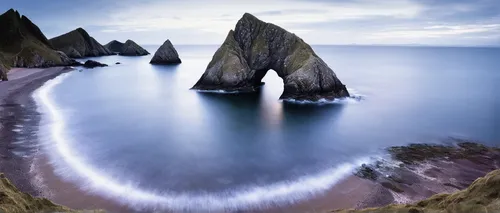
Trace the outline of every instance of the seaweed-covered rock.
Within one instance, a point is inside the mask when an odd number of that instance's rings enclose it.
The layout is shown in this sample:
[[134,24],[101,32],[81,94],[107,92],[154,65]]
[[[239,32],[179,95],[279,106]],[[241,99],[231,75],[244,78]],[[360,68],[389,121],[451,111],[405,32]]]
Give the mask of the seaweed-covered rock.
[[253,91],[262,84],[261,80],[270,69],[274,70],[284,80],[284,91],[280,98],[285,99],[312,100],[341,98],[349,96],[347,89],[323,60],[319,58],[310,46],[297,36],[276,25],[264,22],[247,13],[238,21],[234,31],[229,32],[224,42],[214,55],[205,72],[192,89],[207,90]]
[[423,161],[430,160],[437,158],[445,157],[449,159],[468,158],[466,159],[472,160],[471,157],[491,152],[499,152],[500,149],[496,147],[487,147],[481,144],[455,139],[453,139],[459,142],[453,146],[449,146],[437,144],[411,144],[407,146],[395,146],[388,149],[389,153],[396,159],[406,164],[414,164],[419,163]]
[[116,40],[114,40],[110,42],[103,46],[112,52],[116,53],[117,55],[122,50],[124,43],[120,42]]
[[30,21],[26,16],[22,16],[16,11],[11,9],[0,16],[0,60],[3,65],[1,69],[4,70],[1,77],[5,79],[6,77],[6,70],[10,69],[10,67],[24,67],[29,68],[59,66],[64,66],[73,64],[75,61],[70,59],[64,54],[59,53],[53,49],[51,44],[37,26]]
[[105,64],[92,60],[88,60],[82,65],[86,68],[104,67],[108,66],[109,65]]
[[77,29],[67,33],[54,38],[50,39],[50,43],[52,44],[54,48],[63,52],[70,57],[75,58],[100,56],[113,55],[113,53],[109,50],[103,46],[92,37],[82,28],[77,28]]
[[119,51],[119,55],[128,56],[140,56],[149,55],[150,53],[146,50],[133,41],[131,40],[127,40],[124,44],[120,52]]
[[182,62],[181,61],[178,54],[176,50],[170,41],[171,40],[166,40],[159,48],[155,53],[151,61],[149,62],[152,64],[162,64],[164,65],[179,64]]
[[359,168],[357,170],[355,173],[356,176],[366,179],[373,180],[377,180],[378,176],[380,175],[379,172],[378,172],[370,166],[365,164],[361,164],[363,165]]

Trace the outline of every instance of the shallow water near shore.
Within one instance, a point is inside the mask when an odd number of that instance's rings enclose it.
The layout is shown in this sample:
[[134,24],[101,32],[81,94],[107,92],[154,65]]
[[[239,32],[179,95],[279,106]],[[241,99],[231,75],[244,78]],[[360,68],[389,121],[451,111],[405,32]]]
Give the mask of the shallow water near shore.
[[[488,48],[375,47],[343,46],[318,46],[314,48],[354,95],[363,98],[324,104],[292,103],[277,100],[284,88],[281,79],[271,70],[264,79],[265,83],[260,92],[239,94],[200,93],[189,89],[200,77],[217,46],[177,46],[183,64],[176,66],[156,66],[148,64],[150,57],[130,57],[114,56],[95,58],[111,67],[71,72],[47,83],[34,94],[43,116],[39,134],[57,174],[87,190],[110,197],[135,206],[181,210],[209,210],[257,208],[272,205],[284,205],[320,194],[351,173],[355,167],[383,154],[383,148],[453,136],[475,139],[490,145],[498,145],[500,134],[497,130],[500,120],[496,111],[500,106],[499,97],[493,92],[498,90],[500,49]],[[145,47],[151,52],[157,50],[155,46]]]

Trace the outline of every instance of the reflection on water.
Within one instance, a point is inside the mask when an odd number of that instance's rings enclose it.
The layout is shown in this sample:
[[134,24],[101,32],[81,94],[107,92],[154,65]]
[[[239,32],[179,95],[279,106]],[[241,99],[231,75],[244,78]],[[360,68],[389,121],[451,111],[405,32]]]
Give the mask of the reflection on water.
[[[283,90],[282,80],[273,72],[269,72],[264,79],[266,83],[258,92],[237,94],[202,93],[190,90],[204,71],[216,46],[201,47],[181,46],[179,51],[184,63],[177,66],[157,66],[149,64],[149,57],[127,57],[113,56],[97,58],[101,62],[112,64],[118,60],[123,64],[71,73],[51,94],[66,122],[65,134],[71,139],[71,147],[95,169],[121,183],[130,183],[142,190],[158,192],[202,194],[223,193],[252,189],[256,187],[300,180],[311,176],[318,183],[332,182],[338,174],[348,174],[353,162],[360,157],[373,155],[388,146],[417,142],[423,139],[457,135],[479,139],[487,143],[500,142],[500,136],[495,130],[499,122],[498,118],[492,115],[500,106],[497,100],[491,94],[500,75],[495,71],[500,65],[496,58],[500,53],[497,49],[458,48],[452,51],[442,48],[316,47],[318,53],[330,65],[345,84],[367,96],[362,102],[318,105],[283,102],[278,100]],[[341,173],[334,173],[336,168],[344,168]],[[454,60],[436,60],[440,57]],[[313,185],[319,189],[324,189],[319,185]]]

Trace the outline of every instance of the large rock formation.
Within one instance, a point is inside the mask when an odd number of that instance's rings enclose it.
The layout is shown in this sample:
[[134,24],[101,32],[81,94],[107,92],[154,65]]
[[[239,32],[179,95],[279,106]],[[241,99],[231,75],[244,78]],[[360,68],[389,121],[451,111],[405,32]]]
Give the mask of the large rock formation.
[[16,11],[11,9],[0,16],[0,79],[6,79],[6,71],[11,67],[25,67],[29,68],[71,65],[75,64],[77,62],[69,58],[63,53],[58,52],[54,50],[51,44],[37,26],[30,21],[26,16],[22,16]]
[[238,22],[234,31],[230,31],[221,47],[217,50],[203,75],[192,89],[207,90],[252,91],[262,84],[261,81],[269,69],[275,70],[284,81],[284,91],[280,98],[285,99],[310,100],[331,99],[349,96],[345,86],[323,60],[317,56],[310,46],[297,36],[273,24],[263,22],[247,12]]
[[124,43],[120,42],[116,40],[114,40],[110,42],[103,46],[112,52],[118,54],[122,50]]
[[83,28],[79,28],[72,31],[54,38],[50,39],[50,41],[54,48],[63,52],[67,55],[72,58],[90,57],[112,55],[113,53],[109,50],[103,46],[87,33]]
[[140,56],[149,55],[150,53],[146,50],[131,40],[127,40],[124,44],[120,52],[119,51],[119,55],[130,56]]
[[181,61],[178,54],[176,50],[170,41],[171,40],[166,40],[159,48],[155,53],[151,61],[149,62],[152,64],[162,64],[166,65],[175,64],[179,64],[182,62]]

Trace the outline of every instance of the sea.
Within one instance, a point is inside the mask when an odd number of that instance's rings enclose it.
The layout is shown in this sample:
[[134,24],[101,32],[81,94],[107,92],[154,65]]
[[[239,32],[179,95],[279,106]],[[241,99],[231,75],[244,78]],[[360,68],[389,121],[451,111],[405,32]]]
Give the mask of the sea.
[[[182,64],[170,66],[148,64],[152,55],[139,57],[113,56],[90,58],[109,65],[109,67],[86,69],[79,68],[49,81],[34,94],[42,119],[38,134],[58,176],[79,186],[85,190],[137,207],[174,210],[215,211],[226,209],[246,209],[289,204],[321,194],[352,173],[362,164],[386,157],[385,148],[416,143],[442,143],[449,138],[467,139],[494,146],[500,145],[500,48],[476,47],[312,46],[317,54],[333,69],[337,76],[347,87],[352,97],[333,101],[299,102],[279,99],[283,89],[282,79],[271,69],[263,80],[266,84],[256,93],[202,92],[190,89],[202,75],[218,46],[177,45]],[[153,55],[159,45],[143,46]]]

